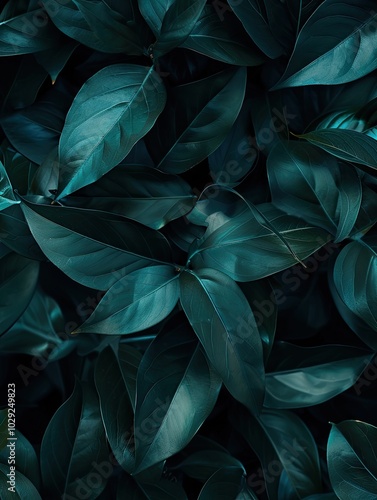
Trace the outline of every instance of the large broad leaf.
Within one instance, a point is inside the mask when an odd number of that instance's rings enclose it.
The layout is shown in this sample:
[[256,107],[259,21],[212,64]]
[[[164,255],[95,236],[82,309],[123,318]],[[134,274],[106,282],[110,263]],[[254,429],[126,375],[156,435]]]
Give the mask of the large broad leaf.
[[[255,218],[251,210],[229,220],[217,227],[216,219],[203,236],[191,250],[190,261],[195,268],[210,267],[220,270],[238,281],[248,281],[260,279],[287,268],[297,263],[297,259],[305,259],[329,241],[329,234],[323,229],[307,224],[301,219],[289,215],[277,209],[272,204],[258,205],[258,208],[273,227],[275,231]],[[296,253],[296,258],[292,253],[292,249]]]
[[190,211],[194,204],[196,199],[188,183],[178,176],[170,174],[165,174],[155,169],[139,165],[131,165],[121,164],[92,185],[86,187],[78,192],[78,196],[70,196],[63,200],[65,204],[81,207],[107,211],[122,215],[155,229],[159,229],[171,221],[181,217]]
[[170,92],[167,105],[150,134],[146,138],[148,148],[157,168],[163,171],[175,173],[181,173],[191,168],[211,154],[222,142],[231,128],[240,110],[244,97],[246,81],[246,68],[232,68],[203,79],[175,87]]
[[362,240],[353,242],[344,247],[337,257],[334,269],[333,275],[335,286],[340,297],[347,307],[364,321],[377,333],[377,242],[376,237],[371,236],[367,236]]
[[14,253],[11,253],[0,259],[0,333],[4,332],[19,318],[26,308],[31,300],[37,283],[39,271],[39,263],[21,256]]
[[254,47],[254,51],[250,43],[244,35],[242,27],[237,21],[237,19],[229,19],[228,15],[222,21],[213,6],[208,4],[204,8],[199,19],[190,34],[182,45],[182,47],[190,49],[217,60],[230,64],[242,66],[254,66],[262,64],[265,58],[258,48]]
[[299,499],[322,491],[322,486],[318,451],[314,440],[309,430],[299,417],[290,412],[282,410],[264,410],[258,419],[254,417],[243,408],[239,407],[234,409],[231,414],[231,421],[234,427],[242,434],[258,457],[261,463],[265,477],[264,482],[262,471],[252,473],[248,479],[248,484],[259,495],[267,489],[268,497],[272,499],[278,498],[279,482],[283,471],[287,474],[287,479],[295,493],[294,499]]
[[57,45],[59,34],[46,14],[45,10],[33,2],[35,7],[27,11],[14,8],[14,2],[10,0],[0,14],[0,56],[12,56],[37,52],[42,51]]
[[374,171],[377,167],[377,141],[371,137],[362,133],[353,130],[335,129],[324,129],[311,132],[298,136],[306,140],[330,153],[335,156],[341,159],[359,164],[370,168]]
[[133,417],[133,409],[127,383],[127,364],[123,362],[119,353],[115,353],[113,349],[109,346],[101,352],[97,361],[95,369],[95,382],[99,397],[102,418],[106,432],[107,438],[116,459],[121,466],[128,472],[132,472],[134,465],[134,444],[131,439],[132,435]]
[[177,303],[179,295],[178,275],[174,267],[166,265],[156,265],[137,270],[116,281],[105,294],[91,316],[74,333],[98,333],[116,335],[132,333],[146,329],[158,323],[168,316]]
[[7,500],[22,500],[25,498],[32,500],[43,500],[33,483],[25,476],[21,472],[15,471],[15,475],[14,486],[10,483],[10,466],[0,463],[0,494],[2,499]]
[[293,215],[298,214],[309,223],[322,227],[335,236],[335,242],[339,242],[348,237],[355,224],[358,216],[362,198],[362,188],[359,176],[355,169],[340,162],[326,153],[311,145],[295,141],[285,142],[280,141],[273,149],[267,159],[268,174],[273,203],[279,208]]
[[212,410],[216,402],[221,385],[221,381],[208,362],[200,344],[186,325],[182,325],[176,329],[162,331],[151,344],[144,355],[139,368],[137,382],[137,399],[135,417],[136,472],[140,472],[180,451],[191,440]]
[[377,448],[377,428],[369,424],[360,421],[348,420],[332,426],[329,438],[327,452],[327,457],[329,473],[331,484],[337,496],[343,500],[374,500],[377,495],[377,462],[376,458]]
[[[376,69],[377,63],[373,53],[370,48],[376,41],[376,31],[377,15],[374,9],[375,5],[374,0],[366,0],[362,2],[355,0],[328,0],[323,2],[306,23],[300,32],[292,55],[285,72],[280,81],[274,88],[319,84],[340,84],[358,79]],[[338,20],[334,31],[334,18]]]
[[222,378],[225,385],[234,398],[238,400],[248,407],[251,412],[259,414],[264,396],[264,374],[262,344],[259,332],[251,309],[239,286],[231,279],[221,272],[211,269],[202,269],[195,273],[191,271],[184,271],[180,276],[182,306],[209,359]]
[[270,360],[271,372],[267,366],[266,381],[266,394],[264,406],[274,408],[299,408],[319,404],[334,397],[352,386],[364,370],[367,363],[371,361],[374,355],[366,350],[348,346],[330,345],[309,348],[295,346],[284,342],[277,344],[271,354]]
[[139,0],[138,3],[141,12],[156,36],[156,41],[153,45],[153,57],[158,57],[170,51],[184,42],[194,27],[206,3],[206,0],[159,0],[155,1],[147,0]]
[[119,279],[128,273],[146,266],[169,262],[171,257],[169,244],[163,235],[126,218],[99,211],[33,204],[24,200],[22,207],[32,233],[45,254],[52,262],[70,277],[84,285],[95,289],[106,290]]
[[15,199],[10,181],[4,166],[0,160],[0,211],[14,204],[20,203]]
[[94,483],[90,481],[90,476],[97,472],[101,466],[112,467],[108,460],[109,454],[106,442],[106,437],[100,414],[98,398],[94,389],[90,384],[77,382],[74,391],[70,397],[56,412],[50,421],[43,437],[41,448],[41,469],[44,488],[52,498],[64,495],[78,496],[83,484],[87,487],[86,483],[90,484],[91,498],[96,498],[106,486],[106,477],[102,476],[100,481]]
[[201,490],[198,497],[198,500],[224,499],[236,498],[242,488],[244,481],[244,474],[243,470],[235,467],[223,467],[218,470],[210,477]]
[[258,4],[258,0],[247,0],[239,1],[235,1],[229,2],[232,9],[243,25],[249,35],[254,42],[268,57],[273,58],[280,56],[283,52],[283,48],[275,38]]
[[130,151],[136,142],[148,132],[165,106],[166,92],[164,85],[159,75],[153,68],[128,64],[119,64],[106,67],[87,80],[76,96],[66,118],[59,145],[59,154],[61,165],[59,184],[59,199],[96,180],[117,165]]

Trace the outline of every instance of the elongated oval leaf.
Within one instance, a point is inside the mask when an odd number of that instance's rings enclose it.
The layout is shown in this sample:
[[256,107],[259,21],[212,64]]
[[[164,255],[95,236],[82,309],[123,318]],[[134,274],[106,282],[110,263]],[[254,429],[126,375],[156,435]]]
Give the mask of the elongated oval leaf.
[[137,65],[119,64],[105,67],[87,81],[76,96],[66,118],[59,145],[59,156],[61,164],[59,183],[59,199],[96,180],[117,165],[128,153],[137,141],[148,132],[165,106],[166,94],[164,85],[160,77],[154,69]]
[[[377,62],[369,46],[376,44],[376,29],[377,17],[374,0],[366,0],[362,2],[355,0],[328,0],[323,2],[306,23],[300,32],[292,55],[285,72],[275,89],[290,86],[321,84],[339,84],[349,82],[362,77],[377,68]],[[335,31],[333,21],[335,15],[337,22]]]
[[[81,384],[77,381],[74,391],[70,397],[56,412],[52,418],[44,434],[41,447],[41,467],[43,483],[46,490],[53,497],[64,495],[78,496],[82,483],[94,472],[98,473],[92,463],[98,466],[104,462],[109,466],[108,459],[109,455],[106,443],[106,438],[99,409],[98,400],[95,390],[88,384]],[[106,478],[101,480],[91,487],[93,497],[99,495],[106,485]],[[62,432],[64,432],[64,440],[62,443]]]
[[212,410],[217,398],[221,385],[221,380],[210,366],[200,345],[191,331],[185,324],[178,329],[162,331],[151,344],[147,350],[140,364],[137,381],[137,398],[135,418],[136,467],[135,474],[169,457],[183,448],[192,438]]
[[[307,224],[301,219],[288,215],[269,204],[257,205],[266,218],[274,227],[275,231],[258,221],[250,211],[230,219],[218,227],[214,224],[208,228],[204,236],[200,239],[192,250],[190,260],[195,268],[210,267],[221,271],[238,281],[248,281],[260,279],[287,268],[295,264],[297,260],[285,243],[287,243],[301,260],[306,258],[320,248],[329,241],[329,234],[323,229]],[[282,236],[284,241],[278,237],[278,233]]]
[[32,204],[24,200],[22,207],[31,231],[43,251],[51,261],[71,278],[86,286],[102,290],[106,290],[119,279],[128,273],[140,268],[170,261],[170,247],[163,235],[128,219],[105,212],[54,206]]
[[11,485],[9,477],[10,472],[10,468],[8,464],[6,465],[0,463],[0,494],[2,499],[7,500],[21,500],[25,498],[32,500],[43,500],[33,483],[25,476],[21,472],[15,471],[15,485],[13,490],[10,490]]
[[160,116],[151,132],[146,138],[148,148],[157,168],[165,172],[180,173],[191,168],[204,159],[218,147],[223,141],[236,119],[242,104],[245,91],[246,79],[246,68],[225,70],[212,76],[187,84],[178,86],[169,93],[170,98],[164,111]]
[[4,166],[0,160],[0,211],[14,204],[20,203],[15,199],[10,181]]
[[327,459],[331,484],[337,496],[343,500],[374,500],[377,495],[377,463],[376,459],[377,441],[377,428],[369,424],[360,421],[348,420],[333,426],[330,433],[327,450]]
[[203,487],[198,496],[198,500],[211,500],[215,498],[217,499],[236,498],[242,488],[243,482],[243,470],[235,467],[223,467],[216,471],[208,480]]
[[338,242],[349,236],[356,222],[360,209],[362,197],[362,187],[360,179],[355,169],[343,164],[319,149],[313,146],[294,141],[286,142],[281,141],[273,149],[268,157],[267,164],[269,181],[273,203],[281,209],[293,215],[297,213],[308,222],[324,228],[335,236],[335,242]]
[[248,407],[251,412],[258,413],[261,407],[264,395],[264,374],[262,344],[259,332],[251,309],[241,290],[235,282],[223,273],[212,269],[203,269],[196,272],[184,271],[180,277],[182,306],[209,359],[222,378],[225,385],[233,396]]
[[172,266],[166,266],[157,265],[134,271],[114,283],[104,296],[92,314],[83,325],[76,329],[75,333],[97,333],[117,335],[132,333],[146,329],[162,321],[174,308],[178,300],[179,295],[178,274]]
[[271,408],[299,408],[319,404],[341,393],[353,385],[364,370],[366,365],[373,359],[373,353],[358,348],[338,345],[329,345],[309,348],[295,346],[284,342],[277,344],[270,357],[270,363],[273,368],[270,372],[267,367],[266,380],[266,394],[264,405]]

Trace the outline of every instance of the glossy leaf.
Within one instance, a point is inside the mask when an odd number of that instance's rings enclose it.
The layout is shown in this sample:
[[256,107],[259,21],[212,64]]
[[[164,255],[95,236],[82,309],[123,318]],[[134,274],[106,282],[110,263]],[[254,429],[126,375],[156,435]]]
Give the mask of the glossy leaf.
[[208,480],[203,487],[198,497],[198,500],[210,500],[214,498],[223,499],[236,498],[242,487],[243,473],[242,469],[228,467],[224,467],[216,471]]
[[[243,403],[253,413],[259,413],[264,395],[264,374],[262,344],[259,332],[251,309],[239,286],[231,279],[221,272],[211,269],[203,269],[196,272],[185,271],[180,275],[181,295],[181,304],[210,361],[222,378],[223,382],[234,398]],[[223,294],[223,290],[227,290],[227,294]]]
[[349,236],[357,220],[362,199],[362,185],[358,174],[355,169],[338,161],[316,147],[298,142],[281,142],[274,147],[267,160],[269,181],[273,203],[279,208],[293,215],[299,214],[307,222],[324,228],[335,236],[335,242],[341,241]]
[[267,366],[266,381],[266,394],[264,405],[271,408],[299,408],[316,405],[332,398],[351,387],[362,373],[366,365],[373,359],[373,353],[354,347],[330,345],[315,347],[299,347],[284,342],[277,344],[272,353],[269,362],[273,368],[270,372]]
[[[59,156],[61,164],[59,183],[59,199],[96,180],[117,165],[127,154],[138,140],[148,132],[165,106],[166,92],[162,80],[154,69],[138,65],[118,64],[108,66],[97,73],[87,81],[76,96],[66,118],[59,144]],[[105,84],[106,92],[101,94]]]
[[[258,221],[251,212],[246,212],[240,215],[230,219],[219,227],[213,226],[208,228],[204,236],[200,239],[192,250],[190,257],[190,261],[195,268],[211,267],[227,274],[232,278],[238,281],[248,281],[260,279],[294,265],[297,261],[287,246],[274,231]],[[285,241],[301,260],[306,258],[324,245],[329,239],[328,233],[323,229],[307,224],[301,219],[288,215],[269,204],[265,204],[257,207],[278,232],[283,236]],[[264,257],[268,254],[269,258]]]
[[116,335],[132,333],[146,329],[162,321],[174,308],[178,300],[179,294],[178,275],[174,268],[170,266],[157,265],[137,270],[121,278],[112,285],[102,299],[90,317],[74,333],[98,333]]
[[82,284],[93,288],[105,290],[126,274],[140,268],[170,260],[170,248],[165,238],[159,233],[128,219],[98,211],[32,204],[24,201],[22,207],[32,233],[45,254],[53,263],[69,276]]
[[0,259],[0,316],[1,320],[0,333],[4,333],[22,314],[31,300],[37,283],[39,271],[39,266],[38,262],[23,257],[14,253],[11,253]]
[[176,330],[161,332],[151,344],[144,355],[139,368],[137,382],[137,395],[135,418],[136,472],[140,472],[153,465],[169,457],[183,448],[192,438],[212,410],[217,398],[221,385],[221,381],[210,365],[200,345],[188,327],[179,328],[179,336]]
[[10,477],[6,474],[10,473],[9,465],[5,465],[0,462],[0,494],[2,499],[7,500],[15,499],[18,500],[22,500],[23,498],[27,498],[31,500],[41,500],[41,497],[38,491],[31,481],[20,472],[15,471],[15,484],[14,489],[10,490],[8,489],[13,486],[8,482]]
[[[372,0],[361,2],[354,0],[329,0],[321,4],[304,25],[298,36],[294,50],[284,74],[275,88],[294,86],[320,84],[339,84],[352,81],[362,77],[374,70],[377,66],[375,59],[370,50],[370,45],[374,43],[375,37],[376,14],[374,10],[375,5]],[[332,20],[335,15],[337,19],[337,29],[334,31]]]
[[231,68],[203,79],[175,87],[171,92],[165,109],[157,121],[155,126],[146,138],[148,148],[157,168],[165,172],[180,173],[190,169],[209,155],[222,143],[237,117],[244,97],[246,80],[246,68],[235,69]]
[[[95,472],[98,473],[92,464],[97,465],[97,469],[103,462],[107,467],[111,466],[108,461],[109,454],[106,443],[106,438],[100,414],[97,396],[94,389],[88,384],[82,384],[77,382],[74,391],[68,400],[57,410],[46,429],[41,446],[41,467],[43,483],[46,490],[52,496],[70,495],[77,496],[81,486],[89,476]],[[106,480],[104,479],[95,484],[91,489],[91,497],[95,499],[105,487]],[[64,432],[64,442],[62,443],[62,432]]]
[[220,469],[238,469],[241,473],[241,478],[245,471],[243,465],[235,458],[226,451],[212,450],[201,450],[203,451],[198,451],[191,454],[179,464],[179,469],[189,476],[204,482],[207,480]]
[[369,424],[359,421],[348,420],[338,424],[334,424],[331,430],[328,442],[327,457],[331,484],[337,496],[345,500],[355,500],[359,499],[371,500],[375,498],[377,494],[377,466],[376,457],[377,435],[377,428]]
[[11,185],[6,171],[4,165],[0,162],[0,211],[14,204],[20,203],[15,198],[13,194],[13,190]]

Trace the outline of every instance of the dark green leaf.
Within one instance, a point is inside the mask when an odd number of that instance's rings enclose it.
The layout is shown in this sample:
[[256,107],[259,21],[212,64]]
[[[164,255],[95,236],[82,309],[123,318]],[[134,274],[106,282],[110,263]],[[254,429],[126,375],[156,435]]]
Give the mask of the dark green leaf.
[[92,314],[84,324],[77,329],[75,333],[98,333],[116,335],[132,333],[146,329],[158,323],[168,316],[177,303],[179,296],[178,274],[172,266],[156,265],[137,270],[121,278],[112,285],[102,299]]
[[241,471],[241,476],[245,471],[243,465],[235,458],[226,451],[210,450],[203,450],[192,453],[178,465],[179,469],[189,476],[204,482],[208,480],[214,473],[223,468],[237,469]]
[[377,428],[369,424],[359,421],[348,420],[338,424],[334,424],[331,430],[328,443],[327,456],[331,484],[337,496],[343,500],[375,500],[377,493],[377,463],[376,458],[377,436]]
[[[19,473],[16,469],[15,474],[14,486],[10,483],[10,479],[8,475],[10,472],[9,465],[0,464],[0,494],[2,500],[22,500],[26,498],[33,500],[42,500],[41,496],[39,495],[38,491],[31,481],[20,472]],[[13,489],[10,490],[8,489],[13,486]]]
[[246,68],[228,69],[209,77],[183,85],[179,85],[170,91],[169,98],[167,105],[151,132],[146,138],[148,148],[157,168],[163,171],[175,173],[181,173],[193,167],[209,155],[222,143],[237,117],[243,101],[246,82]]
[[66,118],[59,145],[59,156],[61,164],[59,183],[59,199],[96,180],[117,165],[127,154],[138,140],[148,132],[165,106],[166,92],[162,80],[154,69],[137,65],[119,64],[105,67],[86,82],[75,98]]
[[232,498],[236,498],[242,487],[244,470],[234,467],[223,467],[216,471],[208,480],[203,487],[198,497],[198,500],[211,500],[215,498],[221,500],[226,500]]
[[262,344],[259,332],[251,309],[239,286],[230,278],[221,272],[211,269],[202,269],[195,273],[191,271],[184,271],[180,277],[182,306],[209,359],[222,378],[225,385],[233,396],[244,404],[254,413],[258,413],[262,405],[264,394],[264,374]]
[[14,196],[12,187],[4,165],[0,162],[0,211],[14,204],[20,203]]
[[137,396],[135,418],[136,471],[139,472],[169,457],[183,448],[192,438],[212,410],[217,398],[221,385],[221,381],[208,362],[200,345],[193,335],[189,328],[181,326],[178,331],[173,329],[160,333],[148,348],[140,364],[137,381]]

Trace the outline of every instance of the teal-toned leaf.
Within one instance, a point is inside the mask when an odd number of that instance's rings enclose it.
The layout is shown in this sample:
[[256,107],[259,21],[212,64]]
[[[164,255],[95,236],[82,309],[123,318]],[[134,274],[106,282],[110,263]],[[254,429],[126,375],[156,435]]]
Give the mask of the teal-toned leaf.
[[221,386],[221,381],[208,362],[200,345],[193,334],[187,326],[181,326],[176,329],[161,332],[149,346],[140,363],[137,380],[137,396],[135,418],[136,472],[140,472],[178,452],[187,445],[213,409]]
[[165,174],[155,169],[139,165],[130,165],[122,164],[115,168],[95,183],[86,187],[79,191],[78,196],[70,196],[64,199],[64,204],[93,209],[103,210],[122,215],[155,229],[159,229],[171,221],[181,217],[191,210],[196,199],[188,183],[180,177],[172,174]]
[[22,207],[33,235],[48,258],[58,267],[70,277],[82,284],[96,289],[107,290],[113,284],[128,273],[146,266],[169,262],[171,257],[169,244],[162,234],[128,219],[105,212],[54,206],[32,204],[24,200]]
[[177,303],[179,296],[178,274],[172,266],[156,265],[137,270],[121,278],[111,286],[91,315],[85,323],[76,329],[75,333],[98,333],[114,335],[119,335],[137,332],[148,328],[158,323],[168,316]]
[[[285,72],[275,88],[320,84],[339,84],[349,82],[365,76],[377,67],[376,61],[370,47],[375,43],[376,35],[375,29],[376,21],[375,3],[371,0],[367,0],[361,3],[356,0],[328,0],[321,4],[305,24],[299,33],[294,50]],[[334,16],[337,20],[337,29],[334,31]]]
[[286,142],[281,141],[273,149],[267,159],[267,168],[273,203],[279,208],[292,215],[298,214],[309,223],[322,227],[335,236],[335,242],[341,241],[349,236],[356,222],[359,212],[362,199],[362,186],[357,170],[342,163],[312,145],[294,141]]
[[118,346],[118,350],[117,352],[119,363],[123,368],[122,374],[129,397],[132,405],[133,411],[135,411],[136,401],[136,384],[138,367],[139,367],[142,356],[140,352],[136,349],[126,344],[120,343]]
[[317,494],[306,497],[305,498],[304,500],[336,500],[339,498],[334,494],[336,493],[323,493],[321,494]]
[[106,443],[106,437],[101,419],[98,398],[94,388],[87,383],[76,382],[75,388],[71,396],[56,412],[50,421],[43,437],[41,448],[41,470],[44,487],[50,496],[54,497],[63,495],[77,497],[82,485],[86,486],[86,481],[91,485],[89,498],[94,499],[99,495],[106,485],[106,478],[102,476],[100,481],[93,484],[88,482],[90,475],[94,473],[98,474],[98,468],[102,465],[106,466],[108,471],[109,467],[113,468],[108,459],[109,453]]
[[335,156],[341,159],[359,164],[370,168],[374,170],[377,168],[377,141],[367,135],[353,130],[333,129],[319,130],[298,136],[306,140],[330,153]]
[[15,150],[8,144],[1,145],[3,163],[13,189],[22,194],[27,194],[30,187],[32,178],[37,170],[37,166]]
[[366,236],[363,240],[351,242],[343,248],[337,257],[334,268],[333,274],[334,284],[341,299],[352,312],[358,316],[376,332],[377,330],[377,289],[376,285],[377,277],[377,242],[375,237],[371,236]]
[[35,58],[39,64],[47,71],[50,77],[53,84],[55,84],[56,80],[66,65],[78,45],[76,41],[66,38],[65,38],[63,43],[60,44],[59,47],[39,52],[35,54]]
[[98,72],[85,83],[76,96],[66,118],[59,145],[59,157],[61,162],[58,199],[96,180],[117,165],[127,154],[138,140],[148,132],[165,106],[166,90],[160,77],[154,69],[137,65],[118,64],[108,66]]
[[4,166],[0,160],[0,211],[14,204],[21,203],[15,199],[13,192],[12,186]]
[[14,253],[11,253],[0,259],[0,333],[4,333],[19,318],[26,308],[31,300],[37,283],[39,272],[39,263],[21,256]]
[[319,404],[332,398],[351,387],[362,373],[367,365],[372,359],[374,354],[364,349],[338,345],[330,345],[315,347],[301,347],[279,341],[275,346],[270,358],[271,371],[267,366],[266,381],[266,394],[264,405],[271,408],[300,408]]
[[0,450],[4,451],[3,450],[7,443],[8,433],[8,413],[7,408],[0,410]]
[[190,169],[208,156],[222,143],[237,117],[243,101],[246,82],[246,68],[235,69],[231,68],[206,78],[176,87],[170,90],[168,102],[164,111],[159,118],[151,132],[146,138],[148,148],[157,168],[165,172],[180,173]]
[[267,490],[269,498],[278,498],[278,491],[281,474],[284,470],[298,499],[322,491],[321,476],[318,452],[313,436],[300,418],[291,412],[283,410],[264,410],[257,419],[243,408],[239,407],[234,409],[231,414],[231,421],[234,427],[241,433],[258,457],[263,468],[266,481],[264,482],[260,475],[254,472],[248,478],[248,485],[258,493]]
[[327,459],[331,484],[337,496],[343,500],[372,500],[376,498],[377,492],[377,463],[376,458],[377,436],[377,428],[369,424],[360,421],[352,420],[348,420],[332,426],[328,442],[327,453]]
[[96,363],[95,370],[95,382],[100,402],[101,415],[106,432],[106,435],[113,453],[117,461],[127,472],[131,473],[134,467],[134,440],[132,439],[133,429],[133,409],[129,393],[127,389],[127,366],[122,360],[120,356],[109,345],[100,354]]
[[295,43],[301,19],[302,9],[302,0],[287,0],[286,2],[282,2],[279,0],[270,0],[264,2],[266,10],[267,18],[270,29],[276,39],[284,48],[285,53],[291,53]]
[[241,1],[236,1],[228,2],[233,11],[239,19],[247,32],[256,45],[270,58],[275,58],[279,56],[283,53],[283,48],[276,39],[267,22],[258,4],[258,0],[245,0]]
[[[288,215],[276,208],[271,204],[257,205],[257,207],[274,228],[274,231],[257,220],[251,210],[234,217],[217,227],[215,223],[208,227],[207,231],[192,250],[190,257],[191,264],[196,268],[210,267],[221,271],[238,281],[248,281],[260,279],[285,269],[297,263],[296,259],[286,244],[295,252],[299,259],[303,260],[320,248],[329,241],[329,235],[325,230],[308,224],[301,219]],[[275,233],[277,232],[283,237],[284,241]]]
[[186,459],[179,463],[177,467],[187,475],[204,482],[207,480],[220,469],[237,469],[241,471],[241,475],[246,473],[241,462],[240,462],[226,451],[212,450],[202,450],[190,454]]
[[[9,465],[0,464],[0,493],[2,500],[22,500],[25,498],[32,500],[42,500],[42,498],[38,492],[38,491],[31,481],[20,472],[15,471],[15,476],[14,485],[10,484],[10,479],[8,475],[10,472]],[[8,488],[12,488],[11,490]]]
[[182,47],[187,48],[222,62],[242,66],[256,66],[262,64],[265,58],[257,47],[252,47],[244,34],[242,26],[236,19],[231,19],[227,16],[222,19],[219,16],[214,6],[207,4],[204,8],[196,24],[182,45]]
[[56,29],[44,10],[34,2],[34,7],[27,11],[23,11],[22,8],[12,10],[7,7],[13,3],[12,0],[4,7],[0,15],[0,56],[13,56],[23,54],[27,54],[42,51],[57,45],[59,33]]
[[231,467],[223,467],[218,470],[210,477],[201,490],[198,497],[198,500],[211,500],[214,498],[224,500],[237,497],[242,487],[244,479],[244,473],[242,469]]
[[196,272],[185,271],[180,275],[181,297],[182,306],[210,361],[222,378],[223,382],[234,398],[246,405],[252,413],[260,412],[264,396],[264,374],[262,344],[259,332],[251,309],[239,286],[230,278],[221,272],[211,269],[202,269]]
[[148,499],[159,500],[189,500],[181,484],[177,481],[170,480],[167,478],[161,477],[158,481],[150,482],[139,482],[139,486],[141,491],[145,494]]

